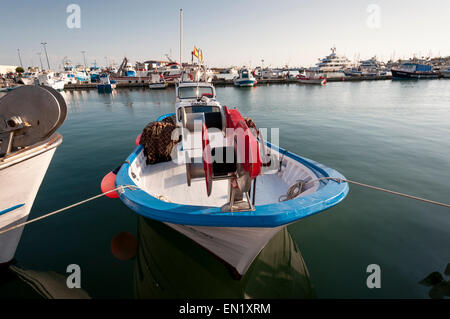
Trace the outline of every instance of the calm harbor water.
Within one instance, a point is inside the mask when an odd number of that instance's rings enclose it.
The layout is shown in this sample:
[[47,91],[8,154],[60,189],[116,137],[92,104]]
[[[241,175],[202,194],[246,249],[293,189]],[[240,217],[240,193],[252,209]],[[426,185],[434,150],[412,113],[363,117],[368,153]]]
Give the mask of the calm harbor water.
[[[53,271],[65,275],[67,264],[77,264],[81,266],[82,288],[93,298],[172,297],[289,297],[354,298],[427,298],[429,289],[417,283],[433,271],[443,272],[450,259],[450,221],[448,209],[351,186],[348,197],[336,207],[293,224],[278,234],[263,251],[242,281],[234,280],[223,265],[198,246],[162,224],[139,217],[118,200],[103,198],[26,227],[16,254],[17,266],[38,271]],[[259,127],[280,129],[280,146],[336,169],[350,179],[443,202],[450,202],[450,80],[411,81],[335,82],[322,87],[294,85],[274,85],[243,89],[231,87],[217,87],[217,96],[223,105],[238,107],[244,115],[252,117]],[[96,90],[65,92],[69,107],[68,118],[59,131],[64,137],[63,144],[57,150],[35,201],[30,219],[99,193],[101,178],[121,163],[134,148],[135,138],[147,123],[166,113],[173,112],[174,90],[154,91],[139,89],[119,89],[111,95],[98,94]],[[137,237],[139,245],[136,259],[125,261],[117,260],[110,251],[111,239],[121,232],[131,232]],[[381,268],[381,289],[368,289],[366,285],[366,266],[377,263]]]

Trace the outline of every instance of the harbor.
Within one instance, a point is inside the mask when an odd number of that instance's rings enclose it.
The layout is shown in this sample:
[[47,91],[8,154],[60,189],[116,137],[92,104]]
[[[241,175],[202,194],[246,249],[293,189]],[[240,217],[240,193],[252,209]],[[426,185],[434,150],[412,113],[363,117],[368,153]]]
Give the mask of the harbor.
[[[433,167],[446,167],[450,146],[444,137],[448,131],[447,85],[445,81],[403,82],[376,81],[372,82],[336,82],[329,85],[325,93],[317,86],[273,85],[263,89],[243,90],[233,87],[217,87],[217,96],[229,106],[240,101],[240,109],[262,127],[272,125],[280,128],[281,146],[337,168],[349,177],[358,178],[368,183],[440,200],[446,200],[448,174]],[[353,279],[353,268],[368,260],[375,260],[386,266],[393,288],[377,291],[377,297],[403,296],[407,298],[428,297],[428,288],[417,283],[430,273],[441,269],[446,262],[447,247],[440,242],[447,234],[447,210],[352,186],[350,196],[339,206],[288,227],[289,235],[296,244],[306,266],[315,295],[322,298],[373,297],[373,292],[364,285],[347,286]],[[162,285],[167,278],[176,278],[176,268],[168,268],[165,248],[185,264],[190,260],[186,269],[199,275],[183,285],[183,295],[172,285],[169,295],[205,297],[197,287],[210,285],[212,280],[222,287],[234,284],[225,267],[219,262],[167,227],[147,225],[144,220],[113,199],[103,198],[63,214],[26,226],[15,257],[21,267],[28,269],[52,270],[64,274],[69,261],[82,259],[86,273],[81,286],[94,298],[133,298],[135,286],[139,285],[139,296],[154,297],[163,296],[160,290],[152,288],[152,280],[135,281],[133,275],[141,260],[119,261],[110,253],[110,242],[117,234],[131,232],[140,242],[164,248],[149,251],[166,266],[156,279]],[[117,89],[114,95],[101,95],[94,91],[64,91],[69,108],[68,118],[60,130],[65,139],[56,153],[32,209],[30,219],[99,193],[99,184],[104,175],[125,158],[135,147],[135,138],[146,124],[161,114],[172,112],[173,88],[149,94],[149,89]],[[282,288],[273,276],[275,283],[264,287],[254,286],[256,296],[271,296],[271,290],[277,287],[280,296],[290,294],[300,297],[313,293],[308,283],[296,292]],[[94,152],[100,142],[103,154],[114,154],[96,161],[86,155]],[[206,280],[202,271],[205,262],[214,276]],[[116,278],[113,287],[104,284],[103,276]],[[289,251],[275,243],[267,250]],[[223,289],[213,289],[217,294],[225,297],[231,295]],[[337,279],[329,268],[330,263],[342,275]],[[272,272],[276,274],[280,266],[274,258]],[[429,104],[429,96],[437,97],[438,103]],[[328,136],[339,136],[339,142],[332,141]],[[417,248],[423,245],[429,248],[418,253]],[[251,267],[248,277],[257,276]],[[198,257],[191,261],[189,250]],[[426,87],[427,95],[417,93]],[[421,135],[422,142],[411,142]],[[321,241],[317,242],[317,232],[321,233]],[[114,125],[119,117],[122,125]],[[423,185],[434,185],[425,190]],[[39,248],[34,244],[39,237]],[[348,94],[340,94],[344,88]],[[150,271],[158,269],[158,263]],[[369,95],[372,102],[366,103]]]
[[[141,34],[119,29],[89,44],[84,28],[94,30],[87,21],[66,47],[50,38],[31,46],[40,48],[38,64],[29,59],[29,44],[14,39],[16,48],[0,59],[0,299],[152,299],[172,299],[162,306],[182,317],[189,314],[206,315],[192,304],[197,300],[219,299],[219,307],[229,300],[268,299],[258,306],[276,315],[283,299],[293,299],[292,308],[302,299],[448,299],[450,267],[447,242],[450,238],[449,199],[450,160],[450,51],[436,43],[425,51],[398,41],[399,48],[367,46],[367,39],[350,42],[316,38],[306,49],[306,37],[299,50],[279,33],[272,41],[280,49],[221,28],[214,30],[220,40],[202,37],[198,23],[203,20],[189,5],[170,16],[172,29],[161,28],[158,45],[135,41]],[[229,42],[243,50],[222,51],[225,34],[236,34]],[[121,38],[127,49],[108,39],[119,39],[118,34],[131,36]],[[113,2],[109,15],[118,10]],[[258,21],[255,30],[265,24]]]

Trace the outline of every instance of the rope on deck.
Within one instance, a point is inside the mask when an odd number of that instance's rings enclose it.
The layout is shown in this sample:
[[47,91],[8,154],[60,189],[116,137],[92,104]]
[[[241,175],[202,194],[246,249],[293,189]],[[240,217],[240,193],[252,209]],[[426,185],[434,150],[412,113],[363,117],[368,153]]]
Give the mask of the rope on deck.
[[302,189],[308,184],[324,180],[332,180],[338,183],[346,182],[352,184],[371,189],[391,194],[403,197],[420,201],[448,208],[450,208],[450,204],[447,204],[427,199],[387,189],[366,184],[342,178],[334,177],[320,177],[322,178],[315,179],[307,182],[299,180],[293,185],[289,188],[287,194],[280,196],[279,201],[283,201],[295,198],[297,196],[300,194]]
[[78,202],[57,210],[41,216],[25,222],[16,225],[6,229],[0,231],[0,235],[10,231],[32,223],[46,218],[51,216],[65,211],[93,200],[97,199],[106,195],[107,194],[117,191],[122,190],[122,191],[127,188],[134,190],[138,189],[138,187],[134,185],[123,185],[125,186],[120,186],[111,190],[97,195]]

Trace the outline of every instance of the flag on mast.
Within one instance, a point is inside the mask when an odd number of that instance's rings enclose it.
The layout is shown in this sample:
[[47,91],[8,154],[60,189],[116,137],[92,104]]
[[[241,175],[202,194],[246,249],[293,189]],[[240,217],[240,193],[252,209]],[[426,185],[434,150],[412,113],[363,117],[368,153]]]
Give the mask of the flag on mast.
[[198,59],[199,57],[199,53],[197,48],[196,47],[195,45],[194,48],[194,52],[193,50],[194,57],[195,55]]
[[203,62],[203,54],[201,48],[199,51],[199,58],[200,62]]

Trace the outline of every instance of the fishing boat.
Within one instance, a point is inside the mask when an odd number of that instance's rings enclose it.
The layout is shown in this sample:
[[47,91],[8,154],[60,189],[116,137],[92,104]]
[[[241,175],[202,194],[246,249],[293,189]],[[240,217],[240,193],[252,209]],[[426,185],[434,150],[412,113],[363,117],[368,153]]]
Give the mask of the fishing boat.
[[[175,129],[172,133],[172,139],[177,141],[171,152],[171,160],[147,164],[151,153],[141,135],[137,140],[138,145],[121,166],[106,176],[102,182],[102,191],[121,187],[116,194],[126,206],[142,216],[163,222],[199,244],[241,275],[245,274],[254,259],[274,235],[284,226],[334,206],[343,200],[348,192],[348,184],[325,179],[329,177],[344,178],[340,173],[321,164],[290,152],[266,141],[256,129],[251,130],[238,110],[222,106],[216,98],[215,88],[209,83],[182,82],[176,85],[175,113],[163,115],[153,125],[163,125],[167,120]],[[153,136],[147,140],[154,144],[157,139]],[[166,145],[151,145],[165,149]]]
[[441,73],[442,77],[446,78],[450,78],[450,68],[448,68],[441,71]]
[[[144,76],[138,76],[135,69],[134,68],[131,63],[130,64],[128,60],[125,56],[121,64],[118,69],[116,73],[111,73],[111,79],[117,82],[118,83],[146,83],[150,81],[150,75]],[[140,73],[141,75],[141,70]]]
[[39,74],[38,72],[26,72],[20,77],[19,82],[25,85],[34,85],[37,78]]
[[162,74],[157,73],[153,73],[151,77],[151,80],[149,84],[149,88],[152,89],[164,89],[166,88],[168,84],[167,83],[162,75]]
[[105,73],[101,73],[99,77],[100,82],[97,85],[97,89],[99,93],[111,93],[116,87],[116,83],[114,80],[110,80],[110,78],[109,74]]
[[56,90],[60,91],[64,89],[64,80],[62,80],[53,73],[54,72],[48,72],[50,73],[41,74],[39,75],[38,80],[39,85],[48,86]]
[[299,82],[305,84],[309,84],[324,85],[327,83],[327,79],[325,75],[314,73],[316,72],[309,72],[305,71],[296,76]]
[[257,80],[256,80],[251,72],[249,68],[244,67],[239,70],[238,74],[239,75],[235,77],[233,81],[235,86],[244,87],[253,87],[256,83],[257,85]]
[[276,79],[281,78],[285,75],[284,74],[283,70],[277,69],[265,68],[260,71],[261,77],[264,79]]
[[[7,94],[0,99],[0,146],[0,178],[1,182],[0,201],[0,232],[21,223],[26,221],[40,186],[56,149],[62,143],[62,136],[55,131],[63,124],[67,114],[67,105],[62,95],[50,87],[44,86],[23,86]],[[10,262],[13,258],[24,227],[20,227],[13,230],[0,234],[0,265]]]
[[392,67],[391,71],[394,79],[431,79],[439,77],[439,73],[433,70],[431,65],[419,64],[421,63],[406,62],[408,63],[404,63],[399,67]]

